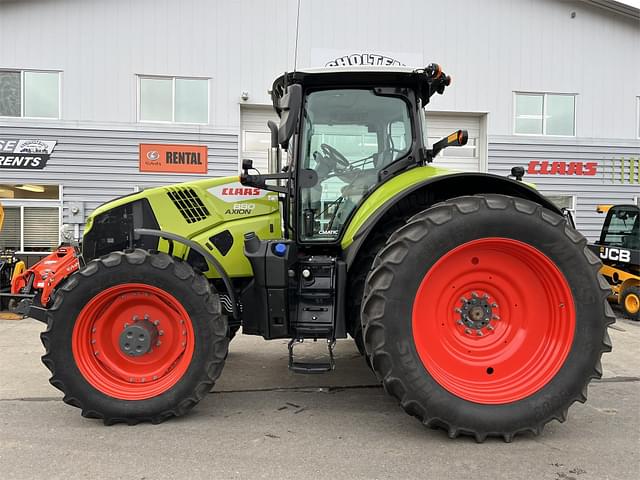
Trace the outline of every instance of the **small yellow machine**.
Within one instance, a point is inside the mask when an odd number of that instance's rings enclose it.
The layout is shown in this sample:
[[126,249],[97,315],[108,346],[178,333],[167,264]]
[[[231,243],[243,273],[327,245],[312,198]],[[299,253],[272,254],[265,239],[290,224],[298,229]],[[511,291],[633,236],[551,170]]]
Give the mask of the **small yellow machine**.
[[[1,294],[10,292],[13,279],[24,272],[27,269],[25,263],[16,257],[13,251],[6,251],[0,250],[0,311],[7,305],[3,304]],[[5,216],[2,204],[0,202],[0,233],[2,230]]]
[[612,295],[610,299],[621,306],[626,316],[634,320],[640,320],[640,207],[628,203],[627,205],[598,205],[597,211],[606,215],[599,240],[589,247],[600,257],[604,264],[601,271],[612,287]]

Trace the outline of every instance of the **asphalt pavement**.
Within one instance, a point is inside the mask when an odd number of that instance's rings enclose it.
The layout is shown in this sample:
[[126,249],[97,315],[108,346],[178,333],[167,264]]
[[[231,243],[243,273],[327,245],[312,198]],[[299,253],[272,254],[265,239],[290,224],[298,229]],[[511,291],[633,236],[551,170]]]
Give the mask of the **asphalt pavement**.
[[[270,341],[242,335],[233,340],[225,369],[213,392],[187,416],[157,425],[103,427],[101,422],[82,418],[78,410],[61,402],[61,393],[48,383],[49,373],[39,360],[43,350],[38,337],[44,325],[32,319],[0,322],[0,479],[89,479],[106,478],[157,479],[162,478],[201,479],[377,479],[462,479],[637,480],[640,476],[640,323],[620,319],[611,329],[614,351],[604,356],[604,378],[591,384],[588,403],[573,405],[567,423],[550,422],[541,436],[519,436],[510,445],[493,438],[480,445],[470,438],[449,439],[444,432],[426,428],[403,412],[394,399],[385,394],[350,340],[339,341],[336,348],[337,370],[325,375],[301,375],[288,372],[286,341]],[[300,346],[311,356],[325,353],[320,343]]]

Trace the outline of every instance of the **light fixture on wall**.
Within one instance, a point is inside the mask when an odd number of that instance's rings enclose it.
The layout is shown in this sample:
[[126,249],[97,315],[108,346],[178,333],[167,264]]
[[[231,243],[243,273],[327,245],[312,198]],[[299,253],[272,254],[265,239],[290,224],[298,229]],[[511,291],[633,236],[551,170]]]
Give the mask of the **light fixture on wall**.
[[15,188],[27,191],[39,193],[43,193],[45,190],[44,186],[39,185],[26,184],[22,185],[15,186],[17,187]]
[[249,98],[249,92],[247,91],[242,91],[241,94],[241,98],[243,101],[247,101]]
[[15,194],[13,190],[2,188],[0,188],[0,198],[14,198],[15,196]]

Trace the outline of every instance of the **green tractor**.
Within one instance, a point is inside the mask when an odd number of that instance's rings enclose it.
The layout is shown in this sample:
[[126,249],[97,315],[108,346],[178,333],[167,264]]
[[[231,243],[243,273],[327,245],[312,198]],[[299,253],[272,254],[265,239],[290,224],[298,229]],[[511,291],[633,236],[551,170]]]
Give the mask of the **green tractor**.
[[[86,265],[58,285],[50,308],[33,306],[30,313],[48,324],[41,338],[47,351],[42,360],[52,373],[51,383],[64,393],[64,401],[83,410],[81,415],[113,423],[157,422],[186,413],[209,392],[223,369],[230,339],[237,330],[266,339],[289,339],[289,369],[302,373],[322,373],[334,369],[333,348],[337,339],[351,336],[386,390],[409,413],[429,427],[445,429],[451,437],[471,434],[478,442],[495,435],[510,441],[518,432],[539,432],[552,418],[563,422],[573,401],[585,402],[588,381],[601,375],[600,355],[611,348],[606,327],[615,320],[607,303],[608,285],[598,274],[600,260],[588,250],[585,238],[571,227],[558,208],[523,181],[516,167],[514,179],[479,173],[455,173],[433,165],[434,157],[445,147],[464,145],[468,135],[462,130],[428,146],[424,108],[435,93],[443,93],[451,81],[436,64],[423,68],[336,68],[290,72],[275,80],[271,94],[280,125],[271,122],[273,173],[260,174],[245,160],[241,176],[201,180],[143,191],[113,201],[96,209],[87,221],[82,254]],[[301,361],[294,348],[306,339],[327,342],[327,361],[316,363]]]

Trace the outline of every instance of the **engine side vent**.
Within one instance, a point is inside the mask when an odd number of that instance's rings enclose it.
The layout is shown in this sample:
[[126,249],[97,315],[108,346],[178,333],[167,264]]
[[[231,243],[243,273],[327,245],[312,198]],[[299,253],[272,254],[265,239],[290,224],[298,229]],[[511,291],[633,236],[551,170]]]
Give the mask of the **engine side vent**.
[[179,188],[173,187],[167,191],[167,194],[188,223],[193,223],[201,221],[211,215],[195,191],[191,188]]

